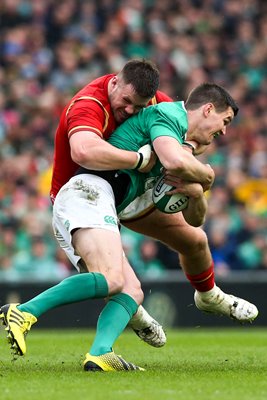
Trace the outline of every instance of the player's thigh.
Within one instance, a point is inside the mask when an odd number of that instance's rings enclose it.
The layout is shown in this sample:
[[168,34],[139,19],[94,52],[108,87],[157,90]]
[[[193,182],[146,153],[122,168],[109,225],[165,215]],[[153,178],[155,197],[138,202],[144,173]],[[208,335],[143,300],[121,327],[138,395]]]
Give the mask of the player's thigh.
[[120,234],[109,230],[92,228],[83,228],[78,230],[73,234],[72,243],[76,253],[83,260],[87,267],[88,271],[93,272],[99,272],[106,275],[112,272],[123,274],[123,252]]
[[200,246],[206,246],[207,240],[205,232],[200,228],[192,227],[185,221],[181,212],[173,214],[166,214],[156,210],[150,214],[134,222],[122,222],[126,227],[130,229],[158,240],[165,244],[174,250],[180,253],[188,252]]

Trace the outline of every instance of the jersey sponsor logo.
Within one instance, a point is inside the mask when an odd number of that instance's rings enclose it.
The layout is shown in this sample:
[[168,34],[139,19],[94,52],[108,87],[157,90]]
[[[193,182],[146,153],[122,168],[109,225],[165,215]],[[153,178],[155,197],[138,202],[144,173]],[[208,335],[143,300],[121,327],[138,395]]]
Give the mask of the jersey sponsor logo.
[[108,224],[115,225],[117,225],[117,223],[116,219],[112,216],[107,215],[104,217],[104,221]]

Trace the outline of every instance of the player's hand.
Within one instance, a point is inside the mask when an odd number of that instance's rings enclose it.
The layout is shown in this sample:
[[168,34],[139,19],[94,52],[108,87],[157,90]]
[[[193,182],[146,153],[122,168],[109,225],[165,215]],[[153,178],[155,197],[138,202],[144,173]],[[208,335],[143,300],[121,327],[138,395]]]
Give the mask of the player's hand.
[[169,185],[174,186],[176,188],[168,192],[166,192],[166,194],[171,195],[177,193],[181,193],[188,196],[193,199],[197,198],[202,197],[204,192],[201,184],[196,182],[185,181],[177,177],[170,175],[165,175],[166,179],[164,179],[164,182]]
[[[157,158],[156,154],[152,150],[150,145],[148,144],[146,144],[139,149],[138,152],[140,156],[139,161],[136,168],[139,172],[146,173],[150,171],[152,169],[156,162]],[[140,166],[139,164],[140,162]]]
[[151,153],[149,161],[147,165],[145,165],[142,169],[141,166],[138,170],[139,172],[144,173],[150,172],[152,168],[153,168],[156,163],[157,157],[156,153],[153,151],[151,151]]

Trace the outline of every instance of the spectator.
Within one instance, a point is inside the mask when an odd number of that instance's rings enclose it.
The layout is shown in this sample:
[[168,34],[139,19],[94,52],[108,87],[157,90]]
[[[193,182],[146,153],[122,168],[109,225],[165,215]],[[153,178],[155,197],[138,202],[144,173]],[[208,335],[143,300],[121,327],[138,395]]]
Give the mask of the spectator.
[[138,257],[135,261],[134,266],[137,273],[141,278],[158,278],[166,273],[166,268],[161,262],[158,258],[158,248],[156,243],[154,240],[145,238],[140,245]]
[[31,247],[25,251],[24,249],[19,251],[13,258],[14,270],[17,274],[18,279],[22,281],[57,281],[63,279],[70,274],[69,272],[62,263],[59,263],[53,256],[50,252],[48,246],[43,238],[39,236],[33,236],[31,239]]

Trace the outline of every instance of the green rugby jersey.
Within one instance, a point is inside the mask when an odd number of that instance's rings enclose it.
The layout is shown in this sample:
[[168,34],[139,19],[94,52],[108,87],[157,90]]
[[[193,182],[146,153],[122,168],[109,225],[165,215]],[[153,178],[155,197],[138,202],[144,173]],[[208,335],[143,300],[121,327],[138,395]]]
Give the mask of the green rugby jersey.
[[[184,106],[184,102],[163,102],[143,109],[137,114],[131,117],[116,129],[108,140],[114,146],[125,150],[138,151],[138,149],[146,144],[151,144],[153,149],[153,140],[161,136],[169,136],[177,139],[181,145],[185,139],[188,128],[187,112]],[[135,170],[122,170],[117,173],[127,173],[130,177],[131,181],[124,199],[121,204],[117,206],[118,213],[122,210],[136,198],[141,195],[147,190],[153,187],[156,180],[160,175],[160,170],[162,166],[159,161],[148,174],[141,173]]]

